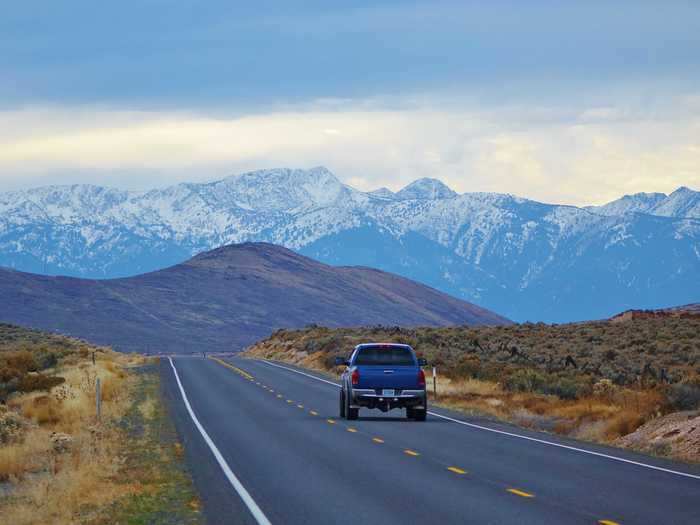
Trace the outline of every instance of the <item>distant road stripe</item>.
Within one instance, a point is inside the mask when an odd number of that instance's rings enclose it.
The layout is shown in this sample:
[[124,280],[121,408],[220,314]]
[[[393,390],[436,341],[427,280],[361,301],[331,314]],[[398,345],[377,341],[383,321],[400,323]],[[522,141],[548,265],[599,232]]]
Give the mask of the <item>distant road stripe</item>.
[[235,475],[223,457],[219,450],[213,442],[206,431],[197,418],[190,404],[180,379],[172,358],[168,357],[185,406],[193,422],[212,452],[216,460],[227,478],[259,525],[271,525],[271,523]]
[[597,522],[601,525],[620,525],[619,523],[614,521],[608,520],[600,520]]
[[358,432],[357,429],[356,429],[352,427],[348,427],[347,430],[347,431],[352,433],[356,433]]
[[411,456],[418,456],[421,455],[417,452],[410,449],[406,449],[405,448],[404,453]]
[[310,412],[311,415],[318,416],[318,413],[316,411],[312,410]]
[[297,407],[301,409],[305,408],[304,407],[302,404],[298,404]]
[[[700,480],[700,475],[692,474],[656,466],[603,453],[563,444],[492,428],[481,425],[459,420],[454,418],[430,411],[427,411],[430,415],[465,426],[476,429],[490,432],[564,449],[595,456],[620,462],[666,473],[685,477]],[[334,386],[340,388],[339,384],[297,370],[261,359],[259,362],[275,367],[287,370]]]
[[515,495],[526,498],[535,498],[534,494],[529,493],[518,489],[510,488],[506,490]]
[[228,368],[234,371],[252,382],[254,380],[253,376],[247,372],[235,366],[220,359],[213,357],[208,358],[212,360],[223,366]]
[[371,439],[373,441],[380,444],[384,443],[384,440],[380,438],[376,437],[375,437]]
[[327,418],[327,422],[330,424],[334,424],[337,422],[334,420],[329,418],[328,420]]
[[451,466],[453,467],[449,467],[446,469],[454,473],[462,475],[467,473],[466,472],[466,471],[457,467],[455,467]]

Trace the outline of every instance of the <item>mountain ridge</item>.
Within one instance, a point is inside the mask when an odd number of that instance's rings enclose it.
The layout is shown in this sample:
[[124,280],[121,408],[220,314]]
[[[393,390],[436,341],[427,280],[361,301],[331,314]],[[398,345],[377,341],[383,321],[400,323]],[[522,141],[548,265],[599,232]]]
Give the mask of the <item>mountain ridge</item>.
[[443,326],[455,324],[507,324],[511,322],[494,313],[405,278],[373,269],[350,267],[336,268],[305,257],[285,248],[265,243],[246,243],[219,248],[200,254],[184,263],[139,276],[108,280],[97,280],[44,276],[0,268],[0,319],[16,324],[76,336],[125,351],[154,352],[183,351],[222,351],[239,350],[280,328],[302,327],[313,323],[330,326],[390,325],[413,326]]
[[[698,193],[683,187],[665,198],[656,196],[659,214],[631,212],[609,202],[606,209],[542,203],[512,195],[485,192],[457,194],[436,179],[420,179],[396,193],[385,190],[364,193],[344,184],[324,167],[305,170],[284,168],[250,172],[203,184],[183,183],[160,190],[133,192],[90,186],[63,186],[0,194],[0,265],[33,272],[96,278],[125,277],[167,267],[214,248],[247,241],[262,241],[285,246],[326,263],[372,266],[425,282],[443,291],[500,312],[513,319],[558,322],[608,317],[621,310],[693,302],[700,293],[700,219],[668,216],[693,210]],[[601,290],[609,290],[611,300],[594,302]],[[346,249],[341,242],[351,242],[353,251]],[[663,254],[663,265],[652,262]],[[383,244],[395,247],[392,252],[383,249]]]

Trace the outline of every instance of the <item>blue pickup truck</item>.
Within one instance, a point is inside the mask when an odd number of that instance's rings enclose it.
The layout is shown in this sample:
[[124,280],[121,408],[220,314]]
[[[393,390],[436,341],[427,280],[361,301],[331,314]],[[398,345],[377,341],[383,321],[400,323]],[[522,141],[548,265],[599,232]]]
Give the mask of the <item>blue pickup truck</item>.
[[425,376],[421,366],[426,366],[426,360],[417,358],[411,346],[402,344],[388,343],[370,343],[357,345],[349,359],[337,358],[335,364],[347,366],[341,378],[340,404],[339,417],[351,420],[357,419],[361,407],[380,410],[385,413],[394,408],[405,408],[407,418],[425,422],[427,411],[427,400]]

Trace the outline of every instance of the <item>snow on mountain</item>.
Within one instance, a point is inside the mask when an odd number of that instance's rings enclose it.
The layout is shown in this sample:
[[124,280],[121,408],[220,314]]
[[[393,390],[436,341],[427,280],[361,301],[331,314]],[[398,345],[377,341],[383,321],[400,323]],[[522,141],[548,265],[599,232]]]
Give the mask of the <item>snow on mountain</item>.
[[383,187],[369,192],[370,195],[381,198],[388,199],[392,199],[396,198],[395,194],[392,191],[385,187]]
[[661,193],[640,193],[632,195],[628,195],[604,205],[587,207],[588,210],[605,215],[620,215],[633,212],[669,217],[675,217],[700,218],[700,193],[685,187],[681,187],[669,195]]
[[700,218],[700,192],[694,191],[686,187],[680,187],[675,191],[664,201],[655,206],[650,213],[657,215],[671,217],[687,217]]
[[341,183],[327,168],[275,169],[251,172],[204,184],[187,183],[141,193],[86,185],[46,187],[0,194],[0,265],[31,272],[102,278],[132,275],[176,264],[197,253],[223,245],[251,241],[264,241],[283,245],[332,264],[365,264],[410,277],[518,320],[566,320],[604,317],[629,308],[649,308],[694,302],[700,294],[700,220],[684,217],[700,217],[698,193],[684,187],[671,194],[637,194],[597,208],[549,205],[509,195],[492,193],[468,193],[459,195],[435,179],[420,179],[395,194],[385,189],[364,193]]
[[445,199],[455,197],[457,194],[442,182],[436,179],[428,178],[421,178],[408,185],[395,194],[396,198],[403,200],[410,200],[414,199],[429,200]]

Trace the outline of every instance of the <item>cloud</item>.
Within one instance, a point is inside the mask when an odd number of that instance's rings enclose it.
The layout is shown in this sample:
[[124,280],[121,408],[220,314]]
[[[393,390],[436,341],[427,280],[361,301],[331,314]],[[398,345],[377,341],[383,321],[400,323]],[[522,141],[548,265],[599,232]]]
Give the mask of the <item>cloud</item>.
[[465,101],[436,102],[442,98],[425,96],[417,101],[387,105],[380,101],[326,101],[313,105],[258,114],[231,116],[209,112],[143,111],[78,107],[49,107],[0,112],[0,188],[10,189],[39,184],[88,182],[144,189],[184,181],[206,181],[247,170],[267,167],[328,165],[343,181],[367,191],[384,185],[395,190],[419,177],[441,178],[457,191],[490,191],[511,193],[543,201],[585,204],[605,202],[626,193],[642,191],[671,191],[682,184],[700,189],[700,114],[694,96],[671,100],[663,107],[610,105],[589,107],[481,107]]

